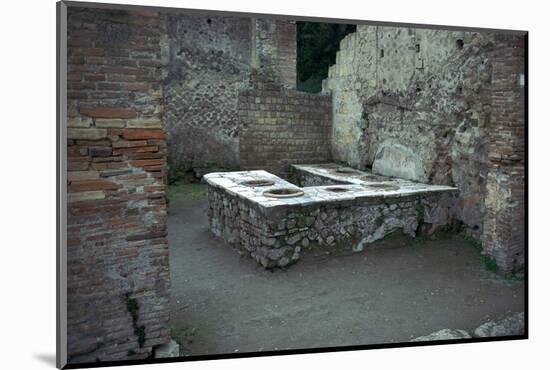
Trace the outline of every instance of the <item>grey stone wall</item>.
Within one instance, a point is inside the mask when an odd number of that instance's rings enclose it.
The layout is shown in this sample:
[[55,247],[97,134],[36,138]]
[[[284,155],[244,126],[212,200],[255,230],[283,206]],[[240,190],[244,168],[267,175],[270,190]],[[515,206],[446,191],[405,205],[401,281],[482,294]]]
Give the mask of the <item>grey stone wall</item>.
[[458,218],[466,224],[474,235],[479,237],[483,221],[484,208],[483,203],[487,170],[487,126],[490,118],[491,96],[491,67],[490,52],[494,43],[494,34],[383,27],[360,25],[355,33],[349,35],[342,41],[336,64],[329,68],[329,77],[323,82],[324,90],[333,94],[333,121],[332,152],[334,159],[348,163],[358,169],[372,166],[373,172],[430,183],[457,186],[461,194],[456,210]]
[[164,99],[168,149],[169,173],[170,180],[182,177],[188,179],[197,178],[210,171],[224,169],[236,169],[240,166],[238,100],[240,91],[250,88],[251,80],[261,80],[294,89],[296,80],[296,27],[293,21],[236,17],[204,16],[165,15],[167,33],[162,37],[164,68]]
[[172,179],[194,170],[199,174],[209,167],[226,168],[239,168],[237,99],[239,90],[247,85],[251,69],[251,20],[246,18],[176,15],[166,15],[167,33],[163,39],[165,71],[164,85],[165,119],[167,132],[168,158],[170,167],[169,174]]

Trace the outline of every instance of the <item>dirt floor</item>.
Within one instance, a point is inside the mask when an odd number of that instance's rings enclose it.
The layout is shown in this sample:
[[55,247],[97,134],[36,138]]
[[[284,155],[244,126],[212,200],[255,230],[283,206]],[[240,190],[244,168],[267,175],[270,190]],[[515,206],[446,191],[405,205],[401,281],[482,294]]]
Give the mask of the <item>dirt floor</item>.
[[288,269],[272,272],[264,270],[250,258],[242,257],[231,247],[208,232],[207,202],[204,196],[204,187],[195,186],[191,198],[172,191],[168,217],[172,287],[172,336],[182,344],[182,355],[196,355],[316,347],[402,342],[445,328],[465,329],[470,332],[488,319],[497,319],[523,310],[524,283],[516,279],[506,279],[486,270],[477,250],[457,235],[433,240],[415,240],[398,237],[375,243],[361,253],[310,253]]

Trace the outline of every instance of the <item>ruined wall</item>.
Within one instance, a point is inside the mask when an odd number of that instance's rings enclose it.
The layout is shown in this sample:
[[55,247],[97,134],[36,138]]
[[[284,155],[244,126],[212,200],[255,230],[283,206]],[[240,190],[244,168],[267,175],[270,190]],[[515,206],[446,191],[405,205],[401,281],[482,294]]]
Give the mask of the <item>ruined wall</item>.
[[168,247],[166,236],[165,169],[166,144],[162,121],[162,81],[160,48],[159,44],[162,27],[157,13],[90,9],[68,7],[68,184],[67,273],[68,351],[69,363],[148,358],[153,354],[154,347],[169,341],[169,291],[170,285]]
[[195,172],[192,176],[199,176],[210,168],[239,168],[237,99],[239,91],[246,87],[251,71],[251,20],[246,18],[175,15],[166,15],[167,35],[163,39],[163,52],[165,60],[164,96],[165,100],[165,117],[171,178],[182,176],[187,172]]
[[166,15],[167,35],[161,40],[165,70],[164,86],[165,116],[167,131],[169,170],[170,179],[185,178],[197,178],[212,170],[238,169],[240,163],[239,143],[238,97],[240,91],[250,88],[250,79],[259,79],[291,88],[295,87],[296,73],[296,22],[265,19],[209,16]]
[[296,29],[296,21],[265,19],[259,18],[257,19],[252,19],[253,29],[252,37],[254,47],[252,51],[252,64],[254,69],[261,75],[261,79],[267,82],[277,83],[289,89],[296,89],[296,58],[297,52]]
[[368,26],[360,25],[356,33],[349,35],[342,41],[336,64],[329,69],[329,78],[324,81],[324,91],[333,93],[334,124],[332,145],[334,158],[360,168],[372,166],[373,172],[412,179],[417,181],[457,186],[461,194],[457,207],[458,218],[467,224],[475,235],[479,236],[483,220],[483,200],[487,167],[487,127],[490,115],[491,95],[491,66],[489,53],[493,45],[493,34]]
[[256,82],[252,88],[241,92],[239,99],[239,115],[241,120],[240,137],[240,167],[245,170],[262,169],[275,174],[284,178],[288,178],[291,164],[324,162],[330,160],[331,101],[330,96],[316,95],[283,88],[279,85],[261,82]]
[[335,160],[345,162],[357,168],[372,166],[373,172],[430,183],[452,185],[459,188],[460,194],[455,211],[457,216],[467,227],[467,232],[477,238],[483,237],[484,251],[496,260],[501,269],[509,271],[509,256],[518,254],[524,245],[518,241],[523,239],[523,201],[518,197],[523,190],[523,91],[517,85],[517,76],[523,67],[523,48],[516,43],[507,47],[499,34],[381,27],[363,25],[342,41],[336,64],[329,69],[329,76],[323,83],[323,90],[333,94],[333,118],[332,153]]
[[496,45],[491,57],[493,62],[492,87],[492,111],[489,126],[489,168],[487,180],[487,193],[485,199],[486,216],[484,222],[482,243],[484,252],[495,259],[496,263],[502,270],[512,272],[524,266],[525,232],[524,219],[525,196],[525,113],[525,66],[524,62],[525,48],[525,40],[522,36],[502,35],[496,39]]

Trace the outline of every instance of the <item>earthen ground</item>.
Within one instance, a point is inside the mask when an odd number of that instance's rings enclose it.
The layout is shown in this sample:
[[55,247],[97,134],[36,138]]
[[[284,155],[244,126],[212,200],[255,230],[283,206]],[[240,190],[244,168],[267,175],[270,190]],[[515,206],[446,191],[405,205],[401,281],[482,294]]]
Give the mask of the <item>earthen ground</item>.
[[171,280],[171,323],[173,334],[182,343],[184,355],[196,355],[350,345],[406,342],[413,338],[445,328],[460,328],[471,332],[486,320],[500,318],[524,309],[524,281],[506,279],[486,270],[477,250],[457,235],[433,240],[416,240],[392,237],[372,245],[361,253],[337,252],[328,255],[324,252],[306,253],[298,263],[287,269],[272,272],[265,270],[248,257],[240,257],[236,251],[210,233],[208,227],[206,199],[187,199],[175,197],[170,202],[168,223],[169,231]]

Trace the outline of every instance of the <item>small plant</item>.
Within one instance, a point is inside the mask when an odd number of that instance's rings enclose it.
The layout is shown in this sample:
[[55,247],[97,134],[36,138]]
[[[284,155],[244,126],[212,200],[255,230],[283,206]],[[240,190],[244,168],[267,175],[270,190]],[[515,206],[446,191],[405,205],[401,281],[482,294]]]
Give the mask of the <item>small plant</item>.
[[425,213],[425,208],[422,204],[418,204],[415,206],[416,216],[416,220],[419,225],[423,222]]
[[466,242],[477,250],[480,251],[482,250],[482,242],[473,237],[463,232],[460,235]]
[[196,328],[181,328],[171,327],[170,332],[172,338],[178,343],[180,350],[179,356],[189,356],[190,352],[188,348],[190,344],[192,344],[197,331],[196,332]]
[[202,183],[187,183],[183,184],[179,184],[169,185],[167,189],[167,197],[169,201],[180,200],[194,200],[205,199],[207,196],[207,185]]
[[481,259],[484,266],[486,270],[494,273],[498,272],[498,266],[495,259],[488,255],[483,253],[482,242],[474,237],[463,232],[461,232],[460,235],[468,244],[476,249],[480,254]]
[[145,326],[142,325],[140,326],[137,325],[138,318],[139,304],[135,298],[130,298],[130,293],[126,293],[125,296],[126,307],[132,318],[132,322],[134,333],[137,337],[139,346],[141,348],[145,342]]
[[498,268],[498,267],[495,260],[491,257],[487,255],[483,254],[481,254],[482,261],[484,265],[486,270],[492,272],[497,272]]

